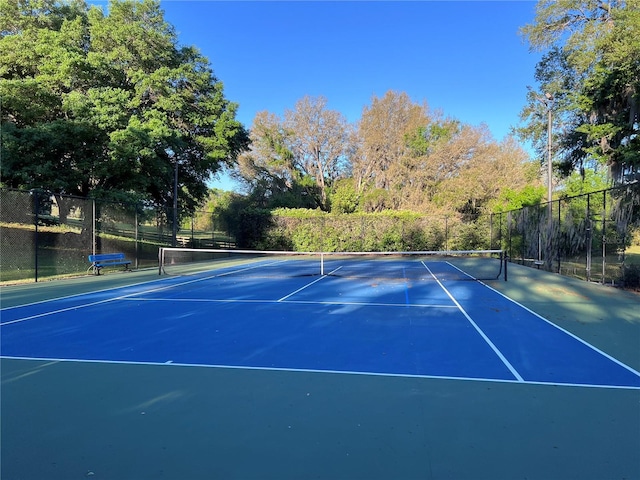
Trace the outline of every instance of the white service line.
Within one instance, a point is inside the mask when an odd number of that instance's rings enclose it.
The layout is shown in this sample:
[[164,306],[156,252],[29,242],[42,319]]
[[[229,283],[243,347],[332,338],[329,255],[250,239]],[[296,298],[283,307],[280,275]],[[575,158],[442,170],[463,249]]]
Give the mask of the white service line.
[[640,377],[640,372],[620,361],[576,335],[558,325],[537,313],[529,308],[490,286],[483,283],[483,285],[508,301],[514,304],[560,331],[567,335],[616,364],[624,368],[634,374]]
[[195,298],[151,298],[137,297],[135,298],[123,298],[120,300],[136,302],[162,302],[185,303],[215,303],[238,304],[271,304],[282,303],[287,304],[341,306],[354,306],[377,307],[416,308],[453,309],[457,309],[456,305],[426,304],[388,303],[372,302],[342,301],[324,301],[302,300],[282,300],[260,299],[217,299]]
[[343,267],[338,267],[332,271],[328,274],[323,275],[319,278],[309,283],[289,294],[277,300],[277,302],[282,302],[294,295],[305,289],[318,282],[322,280],[328,276],[332,274],[338,270]]
[[8,356],[0,355],[0,359],[40,361],[47,361],[52,364],[57,363],[103,364],[122,365],[137,365],[172,368],[203,368],[237,370],[282,372],[295,373],[308,373],[369,376],[376,377],[390,377],[428,379],[434,380],[457,381],[486,382],[505,384],[521,384],[556,387],[587,388],[640,391],[640,387],[628,386],[570,383],[533,381],[519,381],[507,379],[472,377],[441,376],[424,374],[395,373],[324,369],[293,368],[219,364],[182,363],[169,360],[163,362],[153,361],[98,360],[94,359],[58,358],[48,357],[34,357]]
[[[93,306],[116,301],[129,299],[136,296],[170,289],[176,287],[190,284],[218,277],[225,276],[239,272],[259,267],[254,266],[231,271],[190,280],[174,284],[160,286],[149,290],[136,292],[125,295],[113,297],[98,301],[81,304],[70,307],[45,312],[1,323],[2,326],[18,323],[46,316]],[[89,296],[93,294],[101,292],[90,292],[81,295]],[[47,301],[53,302],[59,299],[51,299]],[[120,288],[125,289],[127,286],[113,288],[115,289]],[[71,297],[62,297],[66,299]],[[37,303],[46,303],[46,301]]]
[[26,321],[55,314],[78,309],[110,302],[116,300],[121,299],[126,297],[116,297],[99,301],[87,303],[61,309],[50,311],[5,322],[0,325],[4,327],[4,326],[12,324]]
[[60,297],[55,297],[18,305],[7,307],[3,307],[0,311],[6,311],[50,302],[84,296],[88,296],[120,289],[135,287],[142,285],[164,281],[164,279],[153,279],[155,280],[144,281],[126,285],[118,286],[75,294],[67,295]]
[[438,284],[466,318],[501,360],[504,364],[516,378],[520,382],[524,381],[523,377],[519,373],[481,329],[473,320],[459,303],[441,282],[433,273],[426,264],[422,260],[422,263]]

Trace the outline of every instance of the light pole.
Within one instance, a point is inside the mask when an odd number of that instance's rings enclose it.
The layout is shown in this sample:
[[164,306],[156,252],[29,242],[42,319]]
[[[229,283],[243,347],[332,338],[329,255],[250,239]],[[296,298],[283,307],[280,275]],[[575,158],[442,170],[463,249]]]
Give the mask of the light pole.
[[173,223],[172,242],[172,246],[177,247],[178,215],[178,162],[176,158],[175,163],[174,177],[173,190]]
[[547,109],[547,184],[547,200],[550,204],[552,200],[552,106],[554,98],[552,94],[546,92],[544,98],[536,95],[537,100],[544,104]]
[[[179,161],[178,157],[171,148],[166,148],[165,151],[169,160],[173,165],[174,169],[173,173],[172,198],[173,221],[172,230],[172,247],[177,247],[178,218],[178,173]],[[167,211],[167,217],[169,214]]]
[[[552,235],[553,225],[552,212],[553,214],[552,199],[552,178],[553,173],[552,166],[552,109],[554,96],[546,91],[544,98],[536,95],[536,99],[546,106],[547,110],[547,231],[547,239],[546,243],[550,250],[550,244]],[[542,246],[539,232],[538,247],[538,259],[540,262],[542,253],[541,248]],[[549,257],[546,262],[550,268],[551,265],[551,258]]]
[[547,198],[550,205],[552,198],[552,110],[553,96],[547,92],[545,95],[547,99],[548,119],[548,135],[547,150],[548,148],[547,171],[548,189]]

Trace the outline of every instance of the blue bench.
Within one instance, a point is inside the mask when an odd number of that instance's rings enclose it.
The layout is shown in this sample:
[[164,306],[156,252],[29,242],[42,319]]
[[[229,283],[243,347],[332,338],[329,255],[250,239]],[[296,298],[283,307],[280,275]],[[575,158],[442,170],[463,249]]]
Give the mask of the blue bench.
[[126,259],[124,253],[111,253],[109,254],[103,254],[89,255],[88,259],[91,265],[88,269],[93,269],[95,274],[99,275],[101,269],[107,267],[112,266],[123,265],[125,266],[125,270],[129,270],[130,261]]

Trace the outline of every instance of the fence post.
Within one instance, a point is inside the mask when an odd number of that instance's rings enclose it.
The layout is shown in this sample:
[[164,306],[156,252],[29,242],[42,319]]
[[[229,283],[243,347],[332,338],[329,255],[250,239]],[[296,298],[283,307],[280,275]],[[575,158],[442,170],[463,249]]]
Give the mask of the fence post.
[[448,229],[448,216],[445,216],[445,251],[448,251],[449,248],[448,247],[449,243],[448,238],[449,234]]
[[561,254],[560,249],[562,244],[561,241],[562,230],[561,219],[561,201],[562,200],[558,199],[558,213],[557,217],[558,221],[558,225],[557,230],[558,234],[558,238],[556,242],[556,246],[557,268],[557,273],[561,273]]
[[134,229],[135,241],[135,268],[138,269],[139,265],[139,243],[138,234],[139,236],[138,227],[138,205],[136,205],[135,208],[134,221],[135,225]]
[[511,230],[512,216],[512,212],[510,211],[508,212],[507,213],[507,240],[508,252],[510,258],[514,257],[513,256],[512,245],[512,235]]
[[522,228],[520,233],[521,237],[521,264],[525,264],[527,242],[526,241],[526,231],[529,218],[529,211],[527,208],[523,208],[522,211],[523,217],[521,221]]
[[602,224],[602,284],[604,285],[606,282],[606,225],[607,203],[606,189],[603,192],[603,201]]
[[211,215],[212,235],[212,248],[216,248],[215,241],[216,219],[216,218],[214,213],[212,210]]
[[38,281],[38,252],[39,248],[38,241],[39,230],[38,232],[39,216],[39,194],[38,190],[34,190],[34,209],[35,217],[35,234],[34,241],[35,245],[34,254],[34,279],[37,284]]
[[586,219],[586,250],[587,248],[586,256],[586,280],[587,282],[591,281],[591,264],[592,258],[591,254],[592,244],[591,215],[590,206],[590,194],[587,194]]
[[502,222],[503,212],[500,212],[499,215],[498,235],[498,245],[499,249],[503,250],[502,231]]
[[490,250],[493,249],[493,213],[491,213],[490,216],[490,227],[489,236],[490,234],[489,243],[489,248]]
[[96,231],[96,204],[95,199],[92,199],[92,253],[94,256],[97,252],[96,251],[96,236],[97,238]]
[[[537,245],[537,257],[536,259],[538,262],[542,262],[542,239],[541,216],[541,210],[539,207],[536,211],[536,215]],[[547,238],[545,239],[547,244],[545,249],[545,253],[548,253],[549,234],[548,230],[549,230],[547,223]],[[549,261],[546,257],[544,260],[545,264]]]

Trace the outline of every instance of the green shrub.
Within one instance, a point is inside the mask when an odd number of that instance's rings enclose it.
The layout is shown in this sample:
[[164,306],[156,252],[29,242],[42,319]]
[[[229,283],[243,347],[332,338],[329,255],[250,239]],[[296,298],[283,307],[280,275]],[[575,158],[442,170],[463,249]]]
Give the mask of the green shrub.
[[628,264],[623,266],[622,271],[622,282],[624,287],[629,289],[640,290],[640,265],[636,264]]
[[306,251],[407,251],[487,248],[489,232],[486,225],[476,222],[463,222],[460,218],[437,216],[424,216],[414,212],[385,210],[375,213],[329,214],[318,209],[280,208],[271,211],[257,210],[246,211],[239,216],[240,224],[236,226],[238,244],[255,248]]

